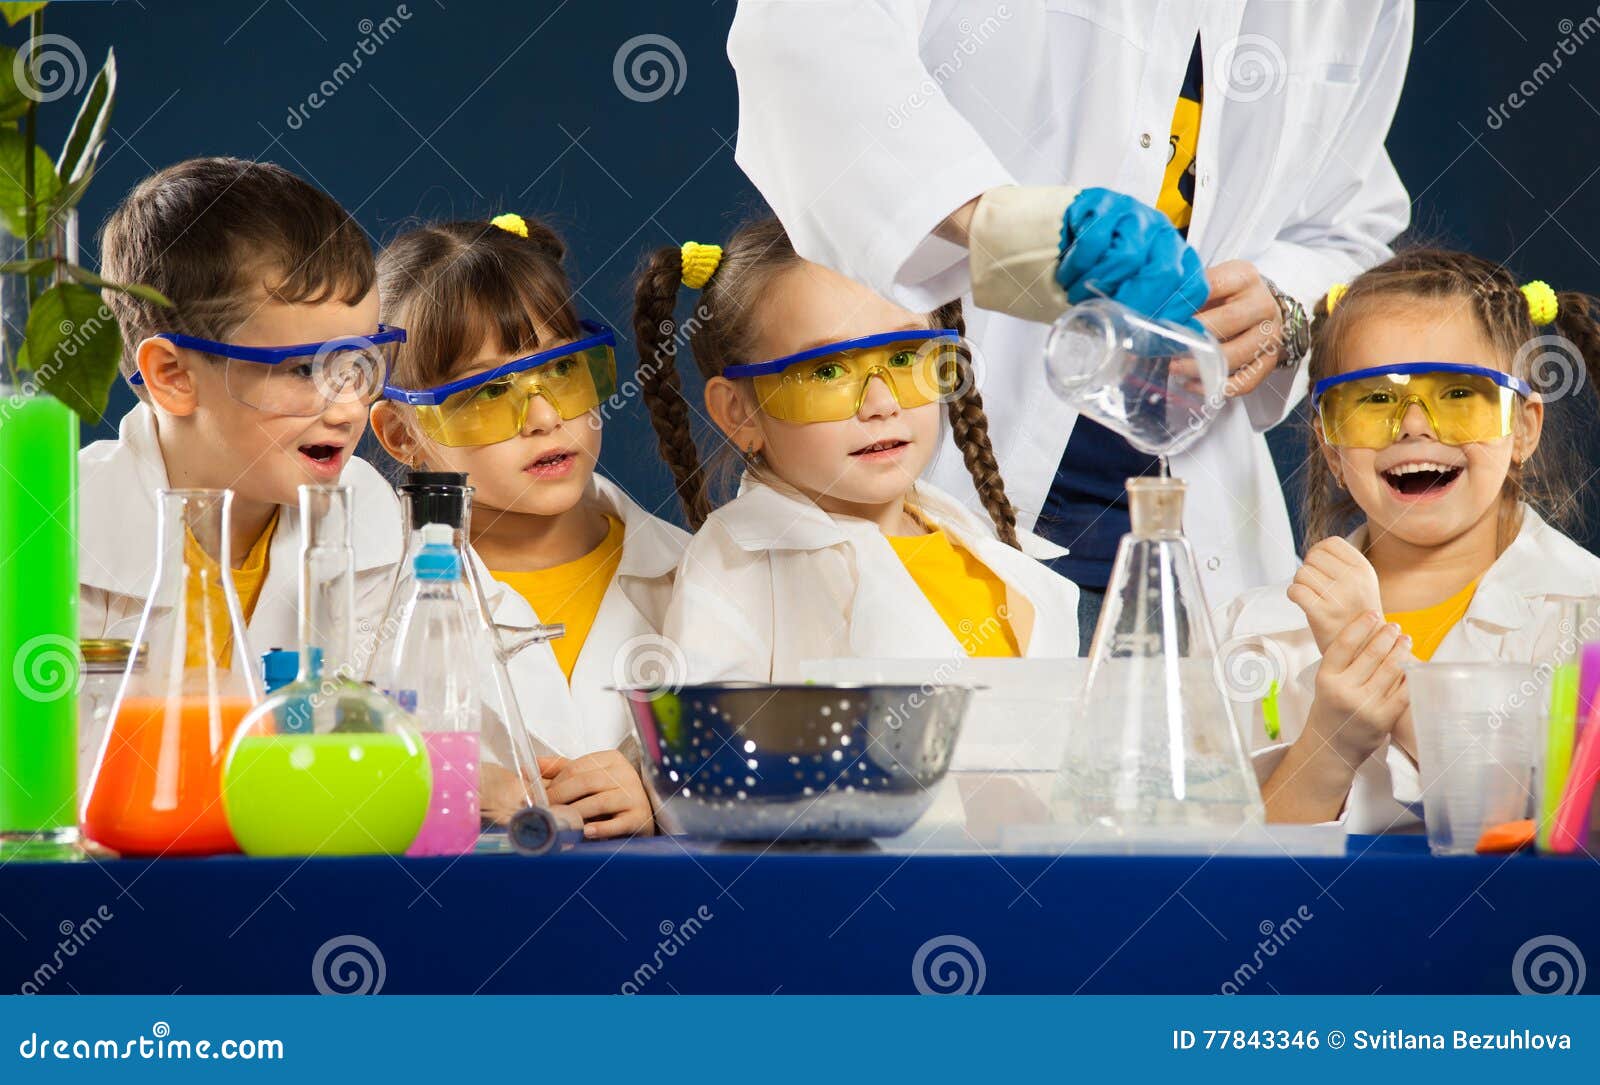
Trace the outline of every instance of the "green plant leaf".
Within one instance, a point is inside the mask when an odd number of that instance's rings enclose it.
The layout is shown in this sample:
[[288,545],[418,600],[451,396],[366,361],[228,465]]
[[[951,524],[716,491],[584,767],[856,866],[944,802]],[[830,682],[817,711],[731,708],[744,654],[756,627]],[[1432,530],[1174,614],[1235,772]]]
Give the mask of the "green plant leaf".
[[119,325],[93,287],[69,282],[52,287],[33,302],[25,332],[27,357],[37,383],[91,424],[101,421],[111,386],[117,376],[122,347]]
[[0,263],[0,274],[17,274],[38,277],[52,273],[56,269],[57,262],[54,258],[46,257],[27,260],[22,260]]
[[[26,231],[23,161],[26,150],[26,138],[18,131],[0,128],[0,224],[16,237],[22,237]],[[52,206],[60,187],[53,164],[43,149],[35,146],[33,150],[35,174],[35,207],[42,209]],[[36,237],[42,235],[46,217],[42,210],[36,216],[35,225]]]
[[[159,306],[172,307],[173,303],[163,294],[154,288],[140,284],[127,284],[114,282],[105,279],[95,273],[76,265],[68,264],[65,272],[77,282],[97,288],[124,292]],[[0,271],[5,271],[5,266],[0,264]]]
[[30,101],[15,77],[15,65],[16,49],[5,45],[0,45],[0,121],[13,121],[23,116],[26,112]]
[[0,16],[4,17],[8,26],[14,26],[38,11],[46,7],[46,0],[37,0],[37,2],[0,2]]
[[108,50],[105,64],[92,82],[74,121],[67,140],[55,165],[57,175],[63,186],[58,198],[58,207],[72,206],[80,198],[94,169],[109,123],[117,82],[117,71],[114,50]]

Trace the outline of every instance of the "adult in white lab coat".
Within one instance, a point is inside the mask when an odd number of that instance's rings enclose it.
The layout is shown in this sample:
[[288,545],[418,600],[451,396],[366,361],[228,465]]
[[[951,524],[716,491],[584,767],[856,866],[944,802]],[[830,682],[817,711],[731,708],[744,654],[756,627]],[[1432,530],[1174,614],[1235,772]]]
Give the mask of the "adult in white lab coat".
[[[1351,0],[1341,4],[1062,0],[994,5],[937,0],[743,0],[727,46],[741,92],[737,160],[781,218],[801,256],[831,266],[914,311],[927,311],[971,288],[967,225],[985,196],[1057,185],[1054,217],[1042,216],[1037,247],[1053,256],[1063,208],[1075,190],[1096,185],[1154,204],[1166,167],[1173,109],[1198,33],[1205,75],[1188,240],[1207,263],[1214,309],[1200,316],[1225,343],[1240,395],[1221,410],[1208,434],[1170,464],[1191,486],[1184,520],[1209,598],[1217,601],[1292,575],[1296,558],[1285,502],[1261,432],[1281,420],[1305,390],[1301,366],[1276,364],[1289,357],[1281,315],[1388,255],[1387,244],[1408,222],[1407,196],[1382,146],[1404,78],[1413,18],[1408,0]],[[1049,315],[1067,302],[1048,274],[1033,276],[1029,320],[968,306],[968,334],[981,352],[984,402],[1002,474],[1022,525],[1031,527],[1051,488],[1077,416],[1049,388],[1041,362]],[[970,504],[976,501],[961,457],[947,446],[934,466],[932,480]]]
[[[1530,506],[1523,505],[1520,532],[1483,576],[1462,619],[1446,635],[1430,659],[1440,662],[1511,662],[1541,664],[1559,662],[1563,603],[1600,595],[1600,559],[1548,524]],[[1287,598],[1288,582],[1252,590],[1216,612],[1222,665],[1253,686],[1265,687],[1267,678],[1280,678],[1278,698],[1281,735],[1268,737],[1260,700],[1243,707],[1259,779],[1265,782],[1303,731],[1315,691],[1315,679],[1321,657],[1303,611]],[[1415,763],[1402,751],[1386,742],[1358,768],[1343,816],[1349,832],[1366,834],[1418,828],[1421,818],[1420,778]],[[1365,526],[1347,537],[1357,549],[1365,552]]]
[[[130,639],[136,636],[157,564],[158,491],[170,485],[157,437],[154,412],[147,404],[138,403],[121,419],[118,441],[98,441],[79,453],[80,595],[80,637]],[[362,671],[371,653],[403,551],[400,509],[393,490],[376,469],[361,459],[351,458],[340,477],[340,484],[351,488],[354,501],[353,532],[356,623],[353,663]],[[268,569],[246,631],[253,665],[261,652],[277,647],[299,650],[298,592],[301,534],[298,506],[284,506],[268,549]]]
[[[802,682],[801,664],[809,660],[851,657],[874,659],[966,659],[966,651],[907,570],[876,522],[829,513],[776,478],[758,479],[746,473],[735,499],[712,513],[685,552],[663,632],[681,652],[689,681],[744,680]],[[1020,551],[999,541],[990,523],[932,485],[918,482],[908,499],[926,520],[941,528],[1005,583],[1007,618],[1025,658],[1069,658],[1077,655],[1077,587],[1040,562],[1062,552],[1049,541],[1019,531]]]
[[[605,687],[646,683],[672,671],[671,651],[660,635],[673,589],[675,572],[689,539],[688,533],[645,510],[613,482],[595,473],[585,500],[623,523],[624,538],[618,569],[606,590],[568,682],[549,642],[534,643],[513,654],[507,666],[527,728],[545,752],[572,759],[591,753],[621,748],[628,752],[632,728],[623,697]],[[493,618],[503,635],[512,640],[540,623],[524,596],[492,576],[474,552],[478,573]]]

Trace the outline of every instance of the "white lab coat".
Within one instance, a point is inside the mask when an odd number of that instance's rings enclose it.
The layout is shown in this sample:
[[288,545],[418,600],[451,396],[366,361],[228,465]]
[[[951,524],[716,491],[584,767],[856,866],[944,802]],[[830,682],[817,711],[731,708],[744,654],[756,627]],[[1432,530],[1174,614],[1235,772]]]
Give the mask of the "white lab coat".
[[[80,566],[80,637],[130,639],[136,635],[156,567],[159,508],[155,492],[168,487],[168,475],[157,440],[155,416],[149,405],[136,404],[121,420],[118,440],[96,442],[79,451]],[[354,491],[353,541],[355,564],[355,664],[369,659],[404,549],[399,503],[389,483],[368,462],[352,457],[339,480]],[[283,507],[269,547],[267,573],[246,631],[252,663],[269,648],[299,649],[298,592],[301,537],[298,505]]]
[[[688,682],[732,680],[800,682],[804,661],[845,657],[880,659],[965,659],[965,650],[913,579],[878,526],[867,519],[832,515],[785,485],[745,475],[735,500],[714,511],[685,552],[665,624],[665,635],[682,653]],[[1032,658],[1076,658],[1078,587],[1040,562],[1065,552],[1046,540],[1019,532],[1026,553],[999,542],[991,524],[932,486],[919,481],[912,497],[920,513],[1005,582],[1011,624],[1025,656]]]
[[[663,657],[660,634],[674,584],[674,574],[690,537],[683,530],[647,512],[612,481],[595,474],[586,499],[624,523],[624,542],[618,569],[606,591],[574,667],[570,686],[549,642],[531,644],[510,657],[508,670],[525,724],[542,750],[570,758],[623,746],[633,729],[622,695],[605,688],[649,679],[652,660]],[[524,596],[493,577],[474,552],[473,557],[493,620],[510,638],[540,623]]]
[[[1198,30],[1202,40],[1205,85],[1189,240],[1207,264],[1246,258],[1308,308],[1324,290],[1389,256],[1387,245],[1409,222],[1408,196],[1382,146],[1403,84],[1414,21],[1409,0],[1347,0],[1338,4],[1129,0],[1051,0],[995,5],[942,0],[743,0],[727,44],[740,90],[737,160],[781,218],[801,256],[833,267],[913,310],[927,311],[969,290],[966,250],[932,235],[946,215],[989,188],[1010,184],[1104,186],[1154,204],[1166,168],[1172,112]],[[1208,597],[1216,601],[1293,575],[1295,551],[1282,491],[1261,432],[1280,421],[1304,392],[1303,367],[1271,375],[1255,392],[1223,408],[1209,433],[1170,465],[1191,487],[1184,519]],[[1041,362],[1047,326],[968,307],[968,332],[980,352],[981,387],[999,465],[1024,526],[1033,527],[1077,417],[1048,386]],[[928,478],[975,508],[979,506],[960,455],[948,442]],[[1268,73],[1259,88],[1247,78],[1261,63]]]
[[[1526,505],[1518,535],[1482,577],[1464,616],[1447,634],[1431,658],[1440,662],[1553,662],[1563,602],[1600,595],[1600,559],[1547,523]],[[1223,665],[1236,664],[1243,674],[1257,674],[1241,661],[1249,655],[1279,677],[1280,740],[1268,738],[1259,700],[1239,705],[1260,779],[1265,780],[1304,727],[1312,700],[1320,655],[1302,610],[1288,599],[1286,583],[1250,591],[1218,610],[1215,620]],[[1416,765],[1402,751],[1387,744],[1360,766],[1345,808],[1346,825],[1351,833],[1374,833],[1417,828],[1422,815],[1420,781]],[[1348,536],[1354,546],[1365,546],[1365,526]]]

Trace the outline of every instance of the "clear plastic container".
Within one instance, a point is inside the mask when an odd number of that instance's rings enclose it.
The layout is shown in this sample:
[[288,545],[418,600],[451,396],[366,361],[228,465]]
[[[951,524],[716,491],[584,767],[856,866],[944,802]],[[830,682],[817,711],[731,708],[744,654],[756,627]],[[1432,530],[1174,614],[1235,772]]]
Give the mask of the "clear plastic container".
[[223,490],[162,490],[158,498],[160,509],[155,577],[135,640],[149,648],[146,666],[130,657],[97,759],[83,814],[84,830],[93,841],[125,855],[212,854],[238,850],[220,801],[221,770],[230,740],[261,693],[232,576],[230,540],[232,492]]
[[300,583],[300,676],[262,701],[241,723],[224,767],[223,801],[229,824],[243,851],[254,856],[402,854],[414,840],[427,812],[433,785],[429,755],[410,715],[357,677],[352,656],[354,629],[353,547],[351,542],[352,492],[347,486],[301,486],[300,493],[302,536]]
[[1095,298],[1072,307],[1056,320],[1046,341],[1046,375],[1053,389],[1077,410],[1124,437],[1132,446],[1152,456],[1169,456],[1187,449],[1202,433],[1225,403],[1226,361],[1216,340],[1192,329],[1147,318],[1118,303]]
[[1168,478],[1128,479],[1132,530],[1121,539],[1092,645],[1081,717],[1068,732],[1064,756],[1051,795],[1055,822],[1128,834],[1184,828],[1227,831],[1263,821],[1264,811],[1257,781],[1215,666],[1216,645],[1193,556],[1181,529],[1184,482]]
[[142,647],[134,660],[134,641],[118,639],[85,639],[80,642],[82,684],[78,696],[78,786],[80,795],[87,794],[98,752],[104,737],[124,674],[132,662],[142,671],[146,663],[146,654]]

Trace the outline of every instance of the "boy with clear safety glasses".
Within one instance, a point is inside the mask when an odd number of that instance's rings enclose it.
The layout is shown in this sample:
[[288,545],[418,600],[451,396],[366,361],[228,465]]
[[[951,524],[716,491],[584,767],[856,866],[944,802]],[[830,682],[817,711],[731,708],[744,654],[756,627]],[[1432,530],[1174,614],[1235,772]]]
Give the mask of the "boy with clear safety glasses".
[[[121,421],[117,440],[96,442],[80,452],[80,624],[83,637],[132,638],[155,567],[158,488],[225,488],[233,490],[231,550],[234,580],[253,647],[297,644],[298,486],[340,483],[355,490],[355,563],[358,637],[372,637],[403,549],[398,504],[388,483],[354,453],[404,330],[379,324],[373,253],[364,232],[332,198],[276,165],[209,157],[178,163],[146,179],[131,191],[107,221],[102,234],[102,271],[151,285],[172,301],[170,309],[120,292],[106,295],[125,336],[122,372],[140,401]],[[191,540],[187,560],[210,561]]]
[[1235,653],[1264,656],[1273,680],[1252,710],[1249,728],[1270,820],[1303,822],[1344,819],[1350,832],[1373,833],[1415,827],[1422,816],[1418,753],[1404,669],[1414,661],[1533,663],[1545,656],[1564,601],[1600,594],[1600,561],[1556,528],[1576,515],[1582,478],[1568,444],[1574,431],[1592,424],[1600,342],[1594,298],[1534,282],[1521,286],[1506,269],[1465,253],[1421,249],[1399,255],[1329,292],[1317,307],[1310,360],[1312,439],[1305,471],[1305,561],[1291,583],[1247,592],[1218,613],[1225,664]]

